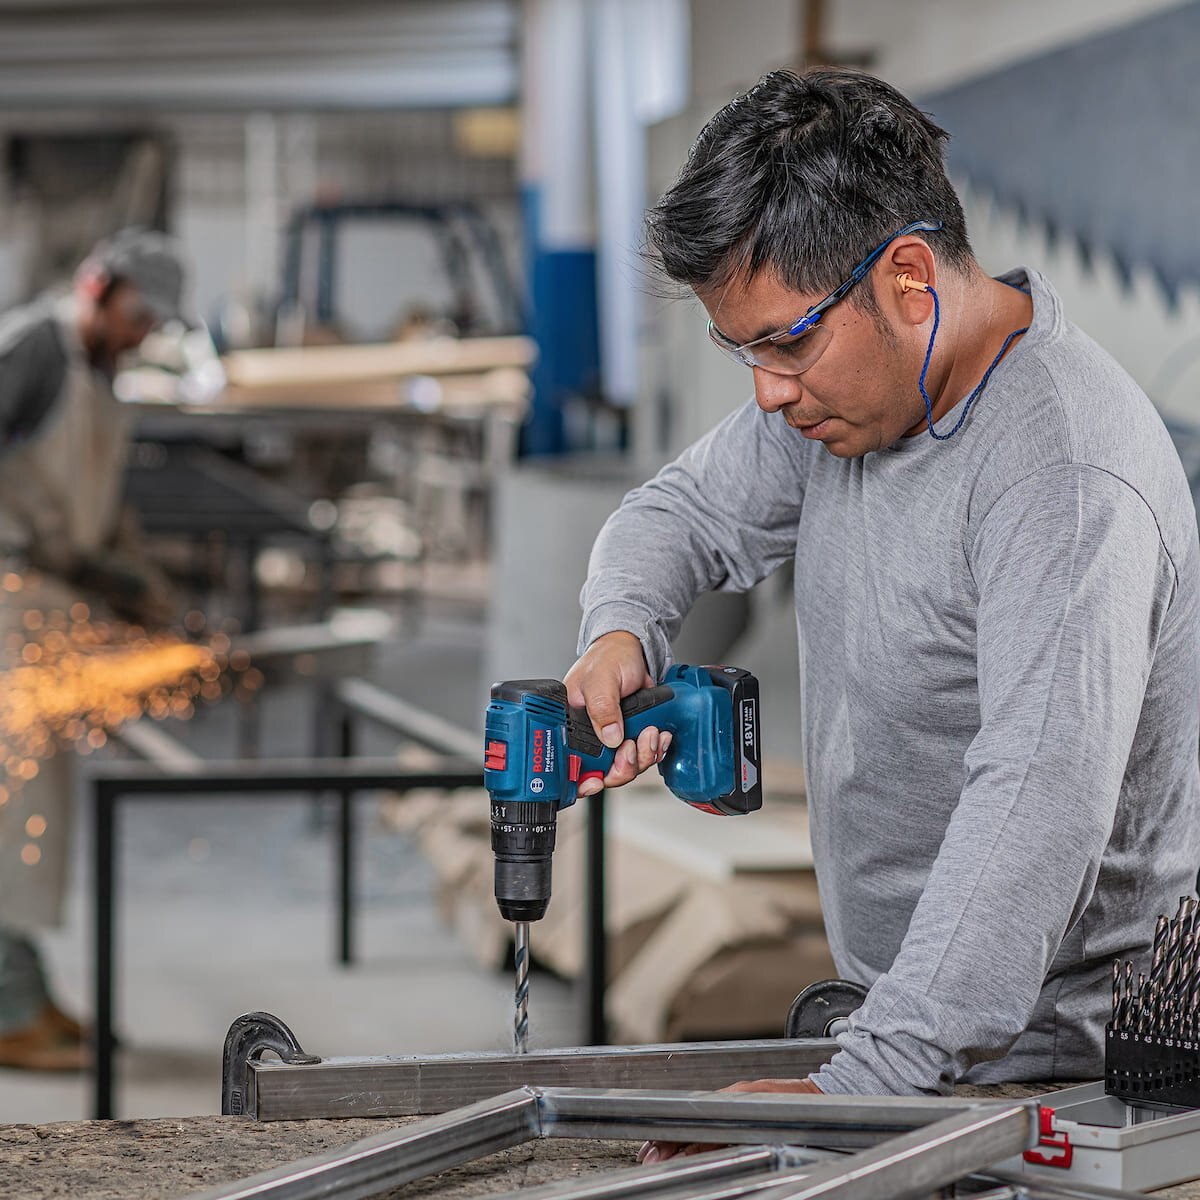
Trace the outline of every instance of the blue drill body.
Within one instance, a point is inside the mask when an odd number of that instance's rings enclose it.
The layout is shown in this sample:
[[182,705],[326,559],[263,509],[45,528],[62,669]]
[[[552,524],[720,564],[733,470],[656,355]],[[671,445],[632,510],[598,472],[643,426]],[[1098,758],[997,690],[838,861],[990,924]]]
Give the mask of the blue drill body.
[[[485,784],[491,796],[492,845],[496,856],[496,897],[505,918],[516,921],[540,920],[550,897],[550,872],[557,812],[576,802],[579,784],[589,777],[604,777],[614,761],[615,751],[601,744],[585,711],[568,708],[564,684],[556,680],[525,680],[494,684],[485,722]],[[636,693],[622,701],[625,738],[633,738],[650,726],[672,733],[672,744],[659,769],[670,790],[685,802],[711,813],[733,815],[761,808],[760,751],[757,680],[738,668],[675,665],[659,685]]]

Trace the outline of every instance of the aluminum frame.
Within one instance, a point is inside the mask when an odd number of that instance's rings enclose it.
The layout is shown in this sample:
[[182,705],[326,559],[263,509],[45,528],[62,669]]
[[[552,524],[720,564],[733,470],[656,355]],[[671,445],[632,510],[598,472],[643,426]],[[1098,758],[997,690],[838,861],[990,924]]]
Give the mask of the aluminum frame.
[[[659,1139],[683,1142],[719,1141],[736,1144],[789,1143],[852,1151],[848,1156],[804,1162],[791,1151],[716,1155],[613,1174],[611,1186],[589,1193],[595,1197],[626,1196],[631,1186],[677,1200],[708,1200],[755,1191],[765,1200],[914,1200],[1038,1143],[1040,1107],[1036,1101],[810,1096],[526,1087],[194,1195],[191,1200],[360,1200],[489,1154],[542,1138]],[[737,1175],[744,1174],[739,1191],[728,1190]]]

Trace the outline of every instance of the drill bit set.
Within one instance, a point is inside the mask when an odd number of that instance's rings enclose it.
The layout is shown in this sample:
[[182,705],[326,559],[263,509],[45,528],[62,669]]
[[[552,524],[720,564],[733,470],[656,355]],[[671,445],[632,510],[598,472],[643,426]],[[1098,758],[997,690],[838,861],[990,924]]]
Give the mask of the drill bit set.
[[1156,923],[1148,973],[1136,972],[1133,961],[1114,961],[1112,1018],[1106,1029],[1106,1093],[1143,1104],[1148,1102],[1191,1107],[1200,1106],[1200,904],[1195,897],[1184,896],[1173,920],[1162,914]]

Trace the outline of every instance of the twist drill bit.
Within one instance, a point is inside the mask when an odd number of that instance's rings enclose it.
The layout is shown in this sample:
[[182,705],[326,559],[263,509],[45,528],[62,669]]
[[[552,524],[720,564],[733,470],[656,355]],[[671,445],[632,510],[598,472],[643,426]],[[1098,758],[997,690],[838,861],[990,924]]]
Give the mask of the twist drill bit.
[[1139,1007],[1135,1031],[1140,1037],[1149,1034],[1152,1018],[1154,993],[1158,986],[1157,982],[1151,982],[1148,986],[1148,990]]
[[1124,989],[1123,962],[1119,959],[1114,962],[1114,995],[1115,1007],[1113,1019],[1113,1029],[1127,1028],[1130,1017],[1130,1010],[1129,1001]]
[[1155,1019],[1153,1032],[1160,1037],[1165,1036],[1169,1021],[1172,998],[1172,994],[1167,988],[1162,988],[1157,998]]
[[1160,1001],[1156,1032],[1162,1038],[1170,1035],[1171,1024],[1174,1006],[1174,992],[1163,992]]
[[1171,921],[1165,952],[1162,985],[1164,992],[1169,994],[1174,984],[1179,965],[1180,940],[1182,931],[1181,921]]
[[1150,984],[1149,993],[1149,1002],[1145,1007],[1143,1019],[1137,1032],[1147,1034],[1154,1032],[1158,1022],[1161,1005],[1162,987],[1161,982],[1156,981]]
[[515,927],[515,984],[514,1051],[517,1055],[526,1053],[527,1047],[529,1021],[528,1017],[529,971],[529,922],[516,922]]
[[1190,1036],[1190,1028],[1194,1022],[1195,1012],[1195,999],[1198,985],[1200,985],[1200,928],[1194,928],[1192,936],[1193,941],[1192,949],[1187,965],[1187,970],[1181,983],[1179,1002],[1182,1026],[1179,1036]]
[[1181,936],[1177,971],[1172,996],[1176,997],[1186,989],[1193,967],[1193,961],[1195,953],[1196,939],[1194,932],[1188,931]]
[[1194,1038],[1197,1030],[1197,1026],[1200,1022],[1200,954],[1198,954],[1197,971],[1191,981],[1188,999],[1188,1017],[1190,1034]]
[[1123,1024],[1122,1019],[1123,1014],[1121,981],[1122,976],[1120,959],[1114,959],[1112,966],[1112,1006],[1111,1025],[1114,1030],[1120,1030]]
[[1183,928],[1183,932],[1195,931],[1196,927],[1196,917],[1198,905],[1196,898],[1189,896],[1184,898],[1182,920]]
[[1176,986],[1176,993],[1181,998],[1186,998],[1190,990],[1193,974],[1196,969],[1197,948],[1200,943],[1200,930],[1188,931],[1181,940],[1180,964]]
[[1148,999],[1148,987],[1145,974],[1138,973],[1138,986],[1134,1004],[1134,1009],[1127,1023],[1127,1027],[1132,1027],[1135,1021],[1140,1019],[1141,1013]]
[[1157,920],[1155,928],[1152,953],[1150,975],[1151,980],[1156,980],[1160,978],[1162,972],[1170,923],[1167,915],[1160,915]]

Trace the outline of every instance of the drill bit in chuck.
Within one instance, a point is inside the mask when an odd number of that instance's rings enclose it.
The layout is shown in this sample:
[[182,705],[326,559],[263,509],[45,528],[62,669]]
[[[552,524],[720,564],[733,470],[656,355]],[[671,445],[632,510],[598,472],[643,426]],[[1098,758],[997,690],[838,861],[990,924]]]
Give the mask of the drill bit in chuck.
[[529,946],[529,922],[515,922],[515,978],[514,1053],[519,1055],[526,1053],[528,1040]]

